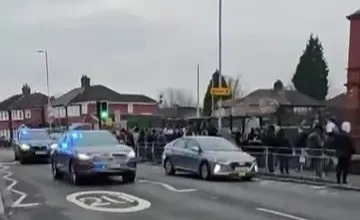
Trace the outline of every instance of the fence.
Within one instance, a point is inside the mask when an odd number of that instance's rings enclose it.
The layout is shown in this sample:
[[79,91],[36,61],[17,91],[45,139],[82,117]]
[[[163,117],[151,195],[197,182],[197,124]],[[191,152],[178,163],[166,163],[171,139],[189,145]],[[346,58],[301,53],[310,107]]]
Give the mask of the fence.
[[[269,174],[275,173],[303,178],[315,178],[324,179],[328,178],[335,179],[334,175],[336,170],[337,160],[334,150],[319,149],[297,148],[272,147],[266,146],[245,145],[241,147],[241,149],[256,158],[260,173]],[[149,162],[159,164],[161,163],[161,158],[166,142],[141,142],[135,148],[137,157],[140,162]]]

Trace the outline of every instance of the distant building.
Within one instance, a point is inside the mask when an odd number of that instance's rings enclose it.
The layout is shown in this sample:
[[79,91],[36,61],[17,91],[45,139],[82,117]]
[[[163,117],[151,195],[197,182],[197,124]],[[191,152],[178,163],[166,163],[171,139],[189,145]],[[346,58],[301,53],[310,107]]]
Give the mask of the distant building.
[[61,125],[70,125],[74,123],[89,123],[94,124],[97,122],[96,111],[96,101],[107,101],[109,105],[109,114],[112,114],[116,111],[120,111],[122,115],[150,115],[157,114],[158,110],[158,105],[157,101],[145,95],[131,94],[120,94],[103,85],[90,85],[90,79],[86,76],[81,76],[81,87],[73,89],[53,101],[52,105],[54,108],[54,123]]
[[22,94],[14,95],[0,102],[0,137],[4,137],[9,140],[13,132],[11,131],[16,131],[19,126],[23,124],[29,127],[39,127],[46,124],[46,109],[48,100],[47,96],[41,93],[31,93],[30,88],[25,84],[22,89]]
[[283,125],[293,125],[297,124],[304,119],[305,116],[309,115],[313,115],[321,110],[325,107],[325,104],[301,93],[295,90],[286,90],[282,85],[281,81],[277,81],[272,89],[259,89],[252,92],[246,96],[240,99],[235,99],[224,101],[223,106],[225,110],[225,115],[229,115],[231,111],[233,117],[244,117],[261,116],[272,117],[279,123]]
[[167,119],[179,120],[182,119],[195,118],[197,113],[197,109],[196,107],[186,106],[182,106],[176,105],[173,107],[168,107],[160,108],[159,111],[159,115]]

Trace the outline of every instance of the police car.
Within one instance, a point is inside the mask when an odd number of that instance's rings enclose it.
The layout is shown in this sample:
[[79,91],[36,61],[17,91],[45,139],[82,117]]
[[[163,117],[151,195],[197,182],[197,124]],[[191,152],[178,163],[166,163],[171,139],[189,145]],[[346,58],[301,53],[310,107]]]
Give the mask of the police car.
[[53,140],[49,134],[46,129],[36,129],[28,128],[25,126],[21,126],[17,132],[16,139],[14,142],[14,156],[16,161],[20,161],[21,164],[25,163],[29,161],[38,161],[40,160],[45,161],[49,161],[50,153],[52,149],[55,145],[53,145]]

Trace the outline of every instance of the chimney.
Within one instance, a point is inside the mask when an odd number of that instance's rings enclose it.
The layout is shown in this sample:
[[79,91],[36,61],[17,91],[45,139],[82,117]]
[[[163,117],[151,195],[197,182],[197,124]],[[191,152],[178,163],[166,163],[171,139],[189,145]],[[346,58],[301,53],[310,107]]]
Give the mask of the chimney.
[[90,86],[90,78],[85,75],[84,74],[81,78],[81,87],[84,88],[89,88]]
[[284,90],[284,86],[281,80],[277,80],[273,85],[273,88],[275,92],[280,92]]
[[22,93],[25,97],[26,96],[30,95],[31,91],[30,87],[26,84],[24,84],[22,88]]

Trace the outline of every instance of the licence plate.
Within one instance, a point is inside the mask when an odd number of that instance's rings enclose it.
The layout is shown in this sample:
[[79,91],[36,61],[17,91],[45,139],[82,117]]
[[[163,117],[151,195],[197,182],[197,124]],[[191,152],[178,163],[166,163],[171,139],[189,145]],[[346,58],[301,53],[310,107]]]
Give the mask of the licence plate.
[[45,151],[36,151],[35,154],[38,155],[45,155],[48,153]]
[[108,165],[107,168],[112,169],[116,169],[121,168],[121,165],[119,164],[111,164],[113,165]]

